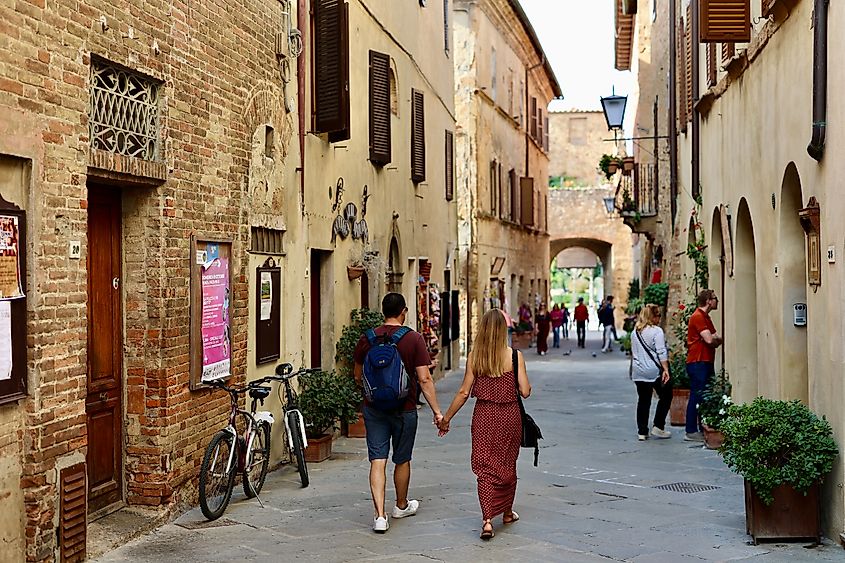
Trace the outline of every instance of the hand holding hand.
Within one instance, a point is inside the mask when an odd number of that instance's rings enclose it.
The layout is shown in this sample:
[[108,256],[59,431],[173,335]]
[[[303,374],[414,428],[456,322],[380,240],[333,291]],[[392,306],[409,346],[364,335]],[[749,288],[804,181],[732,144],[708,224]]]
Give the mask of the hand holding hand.
[[444,418],[442,418],[438,425],[439,430],[438,435],[441,437],[445,436],[450,430],[450,421]]
[[443,419],[443,415],[439,412],[435,412],[433,416],[433,423],[434,425],[439,427],[441,420]]

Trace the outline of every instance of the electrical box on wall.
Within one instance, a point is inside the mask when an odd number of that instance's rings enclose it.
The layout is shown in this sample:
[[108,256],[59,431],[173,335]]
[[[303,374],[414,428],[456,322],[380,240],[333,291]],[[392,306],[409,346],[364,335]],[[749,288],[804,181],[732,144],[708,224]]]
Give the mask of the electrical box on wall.
[[793,322],[794,326],[798,327],[802,327],[807,325],[807,305],[804,303],[795,303],[793,306]]

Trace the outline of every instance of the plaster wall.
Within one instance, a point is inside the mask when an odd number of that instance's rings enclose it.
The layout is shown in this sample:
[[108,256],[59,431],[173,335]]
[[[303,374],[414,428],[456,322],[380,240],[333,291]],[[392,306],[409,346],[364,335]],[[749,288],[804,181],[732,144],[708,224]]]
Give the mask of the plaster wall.
[[603,154],[614,152],[614,144],[605,140],[613,136],[608,130],[606,121],[601,111],[565,111],[550,113],[550,130],[549,173],[551,177],[563,176],[565,180],[577,186],[589,186],[598,185],[604,180],[604,176],[598,169],[598,164]]

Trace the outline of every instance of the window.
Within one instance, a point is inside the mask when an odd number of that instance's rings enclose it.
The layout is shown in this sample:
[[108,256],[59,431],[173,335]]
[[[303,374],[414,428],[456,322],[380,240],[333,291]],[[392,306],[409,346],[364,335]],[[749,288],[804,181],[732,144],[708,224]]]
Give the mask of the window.
[[537,135],[538,127],[537,116],[537,101],[536,97],[531,96],[530,99],[530,105],[529,109],[530,115],[530,133],[531,137],[536,139]]
[[518,187],[516,172],[514,169],[510,169],[508,173],[508,189],[510,196],[510,214],[509,219],[512,221],[517,221],[519,216],[519,198]]
[[250,252],[257,254],[266,254],[279,255],[284,254],[283,236],[284,230],[253,226],[251,229],[251,237]]
[[519,89],[517,94],[519,111],[518,114],[518,120],[520,127],[524,125],[524,99],[524,85],[521,80],[519,84]]
[[721,56],[723,64],[728,62],[734,57],[735,53],[735,43],[722,43],[721,48]]
[[532,177],[522,177],[520,180],[520,192],[521,223],[525,226],[532,226],[535,224],[534,219],[535,215],[534,204],[534,182]]
[[507,212],[507,201],[506,203],[507,193],[503,188],[503,167],[500,161],[498,165],[496,180],[497,182],[497,196],[499,200],[499,219],[505,219]]
[[454,197],[454,137],[453,132],[447,130],[445,133],[445,197],[446,201],[452,201]]
[[544,118],[544,131],[543,146],[545,151],[549,153],[549,118],[547,114]]
[[399,115],[398,87],[395,72],[393,68],[389,68],[389,79],[390,97],[391,113],[398,117]]
[[497,77],[497,61],[496,52],[495,48],[491,48],[491,91],[490,95],[493,100],[496,101]]
[[490,162],[489,175],[489,184],[490,206],[491,215],[497,215],[499,198],[497,186],[498,174],[498,167],[496,159]]
[[700,39],[702,43],[725,42],[748,42],[751,38],[750,0],[700,0]]
[[449,17],[450,8],[449,4],[449,0],[443,0],[443,8],[444,16],[443,14],[444,34],[444,49],[448,57],[450,49],[450,40]]
[[369,51],[369,150],[370,160],[377,165],[384,165],[391,162],[391,124],[390,59],[388,55],[374,51]]
[[717,79],[716,56],[716,44],[714,43],[707,44],[706,53],[707,79],[707,86],[712,87],[716,85]]
[[342,0],[316,0],[313,6],[312,31],[313,42],[313,130],[318,133],[328,133],[330,143],[350,138],[349,127],[349,61],[348,32],[348,5]]
[[538,108],[537,121],[537,133],[534,140],[540,142],[543,137],[543,129],[544,123],[543,116],[543,112],[542,108]]
[[266,158],[273,158],[274,154],[274,128],[269,125],[265,125],[264,144],[264,153]]
[[422,92],[412,89],[411,126],[411,168],[412,182],[419,183],[424,181],[426,177],[425,156],[425,133],[424,110],[424,96]]

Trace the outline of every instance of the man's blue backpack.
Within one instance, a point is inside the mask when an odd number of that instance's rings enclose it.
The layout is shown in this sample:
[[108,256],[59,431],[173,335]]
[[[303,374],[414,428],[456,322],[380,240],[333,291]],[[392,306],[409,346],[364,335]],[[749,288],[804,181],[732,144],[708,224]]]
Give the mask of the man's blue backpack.
[[410,380],[397,346],[399,342],[411,329],[403,326],[389,337],[385,338],[379,343],[373,329],[367,330],[366,335],[370,345],[370,349],[365,356],[363,367],[363,383],[365,396],[370,404],[378,410],[391,411],[399,410],[403,405],[408,395]]

